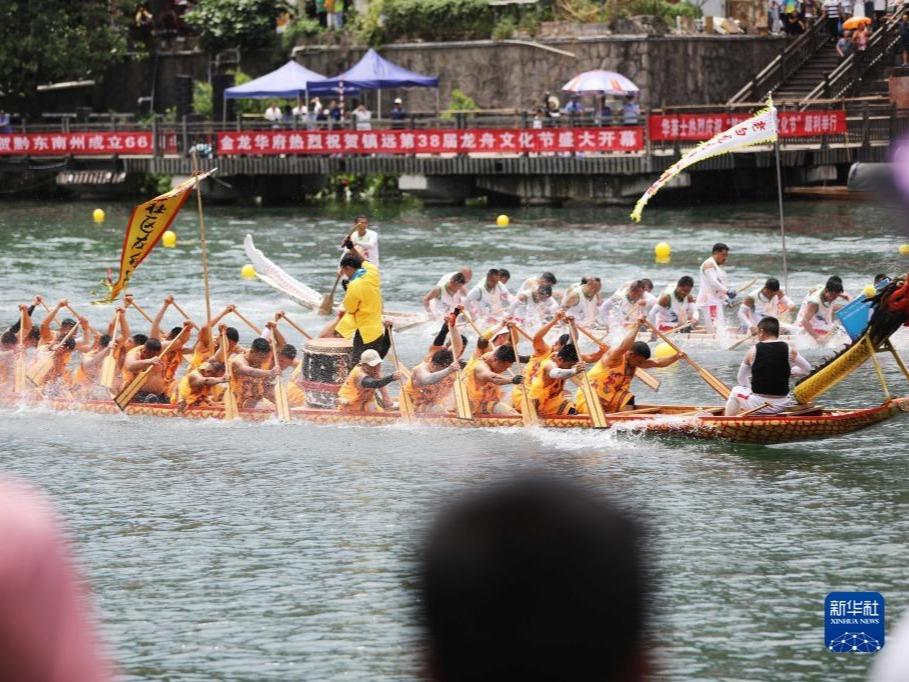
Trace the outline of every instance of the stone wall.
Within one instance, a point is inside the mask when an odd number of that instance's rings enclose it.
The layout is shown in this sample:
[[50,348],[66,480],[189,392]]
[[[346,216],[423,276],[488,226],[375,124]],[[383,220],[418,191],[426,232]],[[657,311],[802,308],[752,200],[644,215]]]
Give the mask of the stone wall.
[[[540,43],[516,41],[484,41],[453,43],[398,44],[383,47],[380,52],[386,58],[416,72],[440,76],[442,107],[448,103],[452,89],[458,88],[473,97],[481,108],[528,108],[540,102],[546,90],[558,91],[571,77],[583,71],[600,68],[619,72],[631,78],[641,89],[641,103],[646,106],[723,103],[772,59],[785,45],[785,38],[758,36],[663,36],[626,35],[550,40]],[[321,73],[335,74],[347,68],[363,54],[364,48],[307,47],[299,49],[296,59],[308,68]],[[415,89],[402,94],[410,111],[434,110],[436,92]]]

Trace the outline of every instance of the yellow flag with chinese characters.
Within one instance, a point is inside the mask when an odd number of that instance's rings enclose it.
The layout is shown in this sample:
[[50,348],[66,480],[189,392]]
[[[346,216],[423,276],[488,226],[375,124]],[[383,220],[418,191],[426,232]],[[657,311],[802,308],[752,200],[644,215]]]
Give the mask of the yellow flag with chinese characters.
[[106,297],[96,303],[113,303],[127,287],[136,269],[152,250],[172,223],[196,184],[214,171],[208,172],[189,178],[169,191],[137,206],[130,215],[124,239],[119,271],[115,282],[109,276],[105,283],[109,291]]

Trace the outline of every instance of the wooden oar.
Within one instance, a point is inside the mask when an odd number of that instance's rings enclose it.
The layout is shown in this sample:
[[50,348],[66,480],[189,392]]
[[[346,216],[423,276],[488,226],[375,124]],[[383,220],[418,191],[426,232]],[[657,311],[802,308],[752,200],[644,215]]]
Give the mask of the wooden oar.
[[[539,421],[535,406],[529,394],[530,390],[530,381],[522,384],[521,399],[521,413],[524,426],[528,427],[538,425]],[[520,358],[518,350],[518,338],[516,329],[512,326],[509,330],[514,354],[517,374],[522,374],[521,369]]]
[[[635,377],[643,383],[649,388],[655,392],[659,391],[662,381],[658,378],[642,368],[635,368]],[[579,332],[599,345],[605,345],[602,339],[596,338],[590,331],[579,325],[576,325]],[[678,327],[670,332],[676,331],[681,328],[688,325],[682,327]]]
[[396,347],[394,333],[390,327],[388,333],[390,341],[390,346],[393,357],[393,361],[396,368],[402,375],[400,382],[399,407],[402,417],[406,423],[411,424],[414,422],[415,416],[414,406],[410,397],[405,388],[406,378],[408,374],[406,370],[400,362]]
[[225,374],[227,381],[223,398],[224,406],[224,420],[231,421],[237,419],[239,415],[239,408],[233,391],[232,380],[233,372],[229,361],[228,348],[228,341],[226,335],[226,325],[221,324],[219,328],[220,336],[221,353],[225,367]]
[[[454,388],[457,417],[462,420],[471,420],[473,417],[465,378],[462,370],[458,369],[455,374],[455,379]],[[459,362],[456,358],[454,362]]]
[[[155,366],[151,365],[135,376],[131,382],[121,389],[120,393],[114,397],[114,402],[121,411],[125,411],[125,408],[146,383],[149,375]],[[169,342],[163,349],[157,357],[164,358],[170,350],[173,345],[179,340],[181,335],[177,335],[174,339]]]
[[261,335],[261,329],[254,324],[236,309],[231,312],[249,327],[257,334]]
[[20,313],[20,326],[18,334],[18,343],[16,361],[14,372],[14,392],[21,395],[25,390],[26,372],[25,326],[26,311],[22,310]]
[[[76,318],[78,320],[83,318],[67,303],[66,307]],[[87,322],[88,330],[92,332],[92,333],[100,335],[91,325],[91,324]]]
[[[324,295],[318,311],[319,314],[327,316],[331,314],[334,304],[334,295],[341,277],[341,273],[339,272],[329,294]],[[350,239],[356,229],[355,227],[354,230],[351,230],[342,242],[342,246]]]
[[753,333],[748,336],[738,341],[728,348],[729,351],[734,350],[742,344],[753,339],[757,337],[757,333]]
[[748,282],[744,285],[735,289],[737,295],[749,288],[759,279],[755,276]]
[[308,333],[300,326],[289,318],[286,314],[282,314],[280,319],[283,320],[290,326],[302,335],[308,340],[311,340],[313,337]]
[[[286,388],[280,373],[275,377],[274,392],[276,413],[279,420],[283,422],[290,422],[290,408]],[[274,367],[280,369],[276,343],[272,341],[271,345]]]
[[[594,428],[606,428],[607,424],[603,410],[602,404],[596,391],[591,384],[586,371],[581,374],[581,378],[580,388],[587,404],[591,421]],[[569,319],[568,324],[569,332],[579,360],[580,360],[580,349],[577,336],[577,330],[573,319]]]
[[102,366],[101,370],[99,383],[110,390],[114,384],[116,365],[116,360],[113,350],[113,345],[117,339],[120,315],[115,313],[115,323],[108,348],[108,353],[102,362]]
[[150,324],[154,324],[154,321],[142,307],[131,297],[127,301],[127,306],[131,306],[137,310]]
[[678,353],[682,355],[701,378],[724,399],[727,399],[731,390],[727,385],[710,372],[697,363],[686,354],[683,354],[679,348],[654,325],[645,319],[644,324],[648,326],[665,343]]
[[173,306],[184,319],[192,321],[192,319],[176,301],[172,301],[171,305]]
[[739,417],[743,417],[750,416],[768,407],[770,407],[770,403],[766,402],[752,409],[734,416]]
[[35,387],[39,387],[45,380],[48,373],[52,370],[55,358],[56,349],[67,341],[74,333],[79,326],[77,323],[67,332],[61,340],[52,344],[49,350],[49,356],[38,363],[35,368],[26,373],[26,377]]

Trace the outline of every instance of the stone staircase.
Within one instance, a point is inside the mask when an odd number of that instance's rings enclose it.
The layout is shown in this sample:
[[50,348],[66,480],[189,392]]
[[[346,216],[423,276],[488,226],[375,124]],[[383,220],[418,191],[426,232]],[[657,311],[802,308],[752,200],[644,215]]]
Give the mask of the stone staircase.
[[829,74],[839,65],[842,60],[836,52],[834,39],[831,38],[819,45],[816,51],[792,73],[789,77],[773,90],[773,98],[778,101],[800,101],[812,91]]

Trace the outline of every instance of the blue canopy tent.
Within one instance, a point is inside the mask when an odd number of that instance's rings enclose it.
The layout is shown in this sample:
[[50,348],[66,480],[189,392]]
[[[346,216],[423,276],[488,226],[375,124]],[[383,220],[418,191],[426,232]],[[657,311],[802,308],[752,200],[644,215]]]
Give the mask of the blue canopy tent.
[[[363,90],[378,90],[380,94],[383,88],[423,87],[438,88],[439,78],[414,73],[383,58],[373,49],[369,49],[365,55],[351,68],[335,77],[322,81],[321,86],[341,87],[346,90],[356,88]],[[381,118],[381,99],[378,99],[377,113]]]
[[295,61],[291,60],[278,69],[246,83],[225,89],[224,94],[225,105],[224,109],[226,113],[226,99],[235,99],[299,98],[302,92],[307,102],[310,94],[320,94],[338,92],[335,84],[327,84],[327,79],[323,76],[304,67]]

